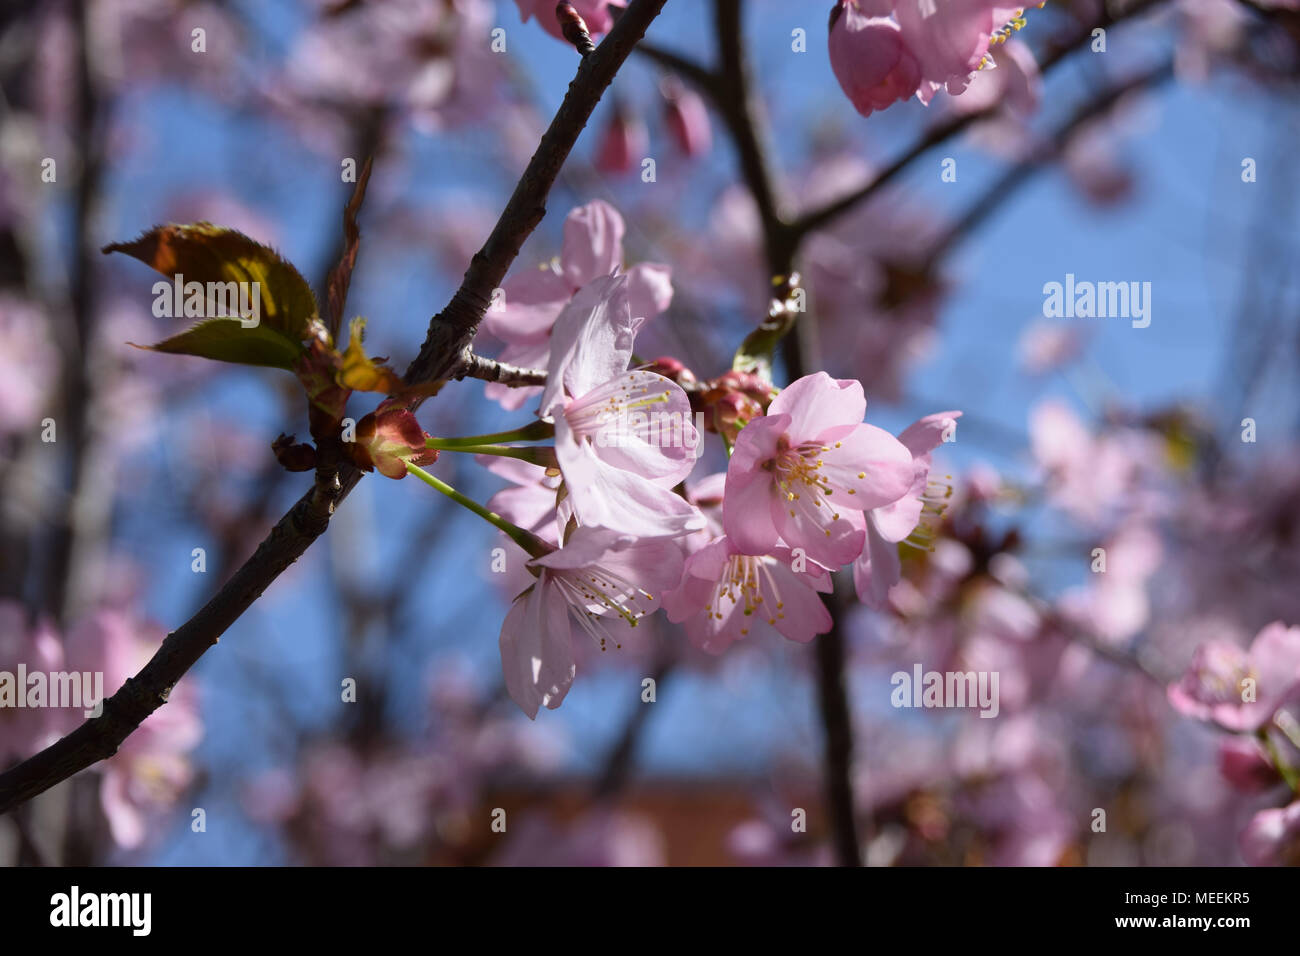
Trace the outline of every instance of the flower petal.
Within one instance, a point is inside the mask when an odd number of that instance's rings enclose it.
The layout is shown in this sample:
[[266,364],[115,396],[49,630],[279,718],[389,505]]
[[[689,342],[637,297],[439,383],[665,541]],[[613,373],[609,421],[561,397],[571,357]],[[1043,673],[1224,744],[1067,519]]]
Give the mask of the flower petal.
[[855,380],[837,380],[821,371],[796,380],[780,392],[770,405],[768,414],[790,414],[791,420],[788,430],[794,444],[815,438],[832,427],[862,423],[865,414],[866,402],[861,383]]
[[570,212],[565,221],[561,261],[563,273],[571,288],[580,288],[596,279],[608,276],[622,264],[622,243],[625,227],[621,215],[607,202],[596,200]]
[[561,593],[544,576],[514,602],[503,623],[499,640],[503,671],[509,695],[530,719],[534,719],[541,705],[553,709],[560,705],[576,674],[576,664],[572,647],[569,608]]
[[547,384],[544,389],[541,410],[544,415],[551,415],[562,400],[565,390],[571,396],[581,396],[625,371],[631,358],[637,324],[633,319],[629,310],[626,276],[608,276],[594,281],[579,290],[557,319],[551,336]]

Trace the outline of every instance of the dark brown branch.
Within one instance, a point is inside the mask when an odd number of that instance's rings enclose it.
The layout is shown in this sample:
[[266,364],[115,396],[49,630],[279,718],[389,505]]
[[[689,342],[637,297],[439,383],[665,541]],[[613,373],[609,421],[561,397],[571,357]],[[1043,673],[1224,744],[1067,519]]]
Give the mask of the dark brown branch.
[[[719,61],[712,94],[736,147],[743,176],[757,204],[762,225],[766,263],[770,277],[790,275],[800,239],[783,217],[779,204],[779,188],[767,160],[760,110],[756,103],[743,51],[740,0],[714,0]],[[852,785],[853,729],[846,689],[844,640],[838,622],[841,616],[832,603],[833,630],[816,638],[815,658],[818,677],[818,695],[824,733],[824,786],[837,863],[843,866],[861,866],[855,802]],[[791,380],[806,373],[797,336],[786,337],[785,359]]]
[[495,290],[499,287],[522,245],[546,214],[546,196],[605,89],[667,0],[634,0],[594,52],[583,58],[566,95],[488,240],[473,258],[460,286],[444,310],[431,320],[425,342],[404,376],[410,385],[441,380],[455,376]]
[[832,843],[838,865],[853,867],[862,865],[857,822],[857,811],[852,785],[852,766],[854,754],[853,725],[848,701],[845,672],[845,642],[840,624],[844,602],[835,602],[828,596],[831,606],[833,623],[830,631],[815,638],[819,707],[825,735],[824,745],[825,791],[831,826]]
[[263,592],[268,585],[324,531],[342,489],[314,487],[278,523],[254,554],[197,614],[169,635],[145,667],[104,703],[103,714],[82,724],[78,729],[0,776],[0,813],[6,812],[94,763],[110,757],[143,720],[165,703],[171,689],[198,659]]
[[[99,761],[110,757],[143,720],[165,703],[172,687],[288,566],[298,559],[326,529],[332,513],[361,476],[347,465],[318,468],[316,484],[281,519],[251,557],[195,616],[169,635],[145,667],[104,703],[103,714],[0,776],[0,813],[6,812]],[[559,170],[607,86],[636,43],[664,5],[665,0],[634,0],[595,53],[584,58],[561,106],[482,251],[477,254],[448,307],[432,320],[424,346],[406,374],[410,383],[446,378],[461,362],[490,298],[526,239],[544,215],[546,198]]]
[[716,75],[713,71],[685,57],[652,43],[644,42],[637,47],[638,53],[690,82],[702,91],[706,92],[716,105],[720,97],[717,91],[721,88]]
[[782,214],[780,193],[768,161],[765,131],[760,104],[755,95],[742,42],[741,0],[715,0],[715,28],[718,47],[718,97],[715,102],[736,148],[743,177],[756,203],[763,229],[765,254],[769,273],[773,276],[787,276],[791,270],[795,247]]
[[517,366],[481,356],[471,351],[467,353],[463,362],[454,376],[459,379],[467,377],[504,384],[510,387],[545,386],[547,379],[547,371]]
[[[630,778],[638,744],[646,723],[652,714],[653,707],[638,702],[626,721],[617,740],[607,753],[600,773],[595,782],[592,795],[594,800],[607,800],[613,798],[627,783]],[[675,659],[666,652],[659,656],[650,675],[658,687],[674,668]]]

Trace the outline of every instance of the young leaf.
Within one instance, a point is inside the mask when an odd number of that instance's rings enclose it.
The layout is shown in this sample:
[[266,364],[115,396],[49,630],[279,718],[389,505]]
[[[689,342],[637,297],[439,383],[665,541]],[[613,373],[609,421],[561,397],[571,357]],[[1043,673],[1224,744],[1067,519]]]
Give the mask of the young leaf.
[[281,368],[293,371],[303,348],[299,344],[291,342],[280,333],[263,326],[244,328],[237,318],[216,318],[202,321],[190,329],[150,346],[143,346],[131,343],[134,347],[167,353],[191,355],[214,360],[247,365]]
[[365,319],[358,317],[353,319],[350,325],[349,343],[343,355],[343,362],[337,378],[338,383],[354,390],[387,394],[397,393],[405,387],[402,379],[391,369],[366,356],[362,344]]
[[162,274],[188,284],[235,283],[247,302],[256,295],[258,324],[250,327],[212,315],[188,332],[170,338],[153,347],[157,350],[197,355],[218,360],[290,368],[304,350],[303,343],[309,336],[309,324],[318,312],[314,296],[306,280],[273,250],[239,232],[203,222],[190,225],[165,225],[155,227],[131,242],[109,244],[103,252],[122,252],[145,263]]

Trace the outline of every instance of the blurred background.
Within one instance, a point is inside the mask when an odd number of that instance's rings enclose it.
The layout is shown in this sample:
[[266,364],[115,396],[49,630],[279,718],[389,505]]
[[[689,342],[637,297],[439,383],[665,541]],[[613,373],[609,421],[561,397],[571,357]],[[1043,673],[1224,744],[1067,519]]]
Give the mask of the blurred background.
[[[617,653],[580,648],[577,680],[563,707],[530,721],[505,696],[496,636],[521,579],[490,569],[502,535],[415,481],[362,480],[321,538],[225,635],[117,755],[0,819],[0,859],[7,864],[827,864],[845,861],[827,791],[848,785],[857,855],[871,865],[1229,865],[1300,860],[1300,813],[1290,812],[1300,736],[1282,726],[1255,736],[1216,729],[1168,696],[1207,641],[1247,651],[1263,626],[1300,623],[1300,292],[1293,264],[1300,249],[1300,14],[1288,0],[1055,1],[1036,9],[967,92],[860,117],[837,85],[825,49],[829,1],[743,0],[743,38],[773,179],[788,216],[812,215],[878,181],[866,198],[810,226],[794,257],[809,303],[786,360],[864,382],[870,421],[896,433],[926,413],[962,409],[958,440],[937,450],[934,477],[953,490],[930,550],[906,550],[903,579],[884,613],[837,594],[836,662],[773,635],[710,657],[660,616]],[[307,435],[303,400],[292,376],[131,349],[178,331],[151,313],[153,272],[98,250],[162,222],[215,221],[275,247],[320,290],[342,247],[343,160],[375,157],[347,314],[369,318],[367,348],[403,369],[489,231],[573,76],[578,55],[508,0],[9,1],[0,12],[0,667],[103,669],[110,694],[237,569],[309,482],[279,467],[269,445],[280,432]],[[624,261],[671,268],[673,303],[640,333],[638,354],[676,356],[703,379],[723,372],[741,338],[766,315],[770,288],[759,215],[723,116],[671,64],[718,62],[711,1],[670,0],[585,130],[511,276],[558,256],[565,214],[600,198],[624,216]],[[914,666],[1000,672],[1001,714],[894,709],[889,675]],[[1045,283],[1083,280],[1151,283],[1151,321],[1044,317]],[[420,409],[421,425],[434,435],[470,435],[520,426],[534,409],[506,410],[466,379]],[[0,712],[0,770],[29,756],[79,723],[77,712]],[[433,471],[482,502],[505,485],[470,458],[444,455]],[[827,756],[827,675],[843,678],[850,719]],[[712,445],[693,480],[726,467]],[[357,702],[341,701],[343,679],[357,680]]]

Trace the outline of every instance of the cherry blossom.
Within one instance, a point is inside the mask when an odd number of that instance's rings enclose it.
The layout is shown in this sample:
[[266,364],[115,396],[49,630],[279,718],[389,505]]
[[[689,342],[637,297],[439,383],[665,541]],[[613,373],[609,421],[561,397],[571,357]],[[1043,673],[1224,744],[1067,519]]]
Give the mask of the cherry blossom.
[[866,540],[862,512],[889,505],[907,494],[913,482],[915,468],[908,448],[881,428],[863,423],[866,403],[860,382],[834,379],[822,372],[806,376],[789,385],[770,405],[766,416],[752,421],[740,431],[728,468],[724,507],[724,526],[733,544],[745,554],[766,554],[782,540],[789,548],[800,548],[815,561],[835,568],[856,558]]
[[[559,259],[508,278],[502,288],[503,300],[491,306],[484,317],[483,329],[506,344],[500,360],[523,367],[546,368],[550,351],[550,337],[555,321],[577,291],[598,278],[606,277],[622,266],[624,220],[610,204],[598,200],[571,211],[565,220],[563,246]],[[666,310],[673,299],[669,267],[645,262],[626,269],[629,302],[633,317],[649,320]],[[511,388],[491,382],[485,393],[508,409],[518,409],[540,393],[540,388]]]
[[700,438],[690,419],[690,403],[680,386],[661,375],[643,370],[627,371],[638,321],[631,318],[628,277],[612,276],[587,284],[574,298],[555,323],[547,383],[541,399],[541,416],[555,422],[555,450],[577,521],[646,536],[682,534],[703,527],[703,519],[689,503],[671,490],[695,467],[695,448]]
[[686,560],[681,586],[664,597],[664,605],[670,621],[685,624],[686,633],[697,647],[717,655],[755,629],[774,631],[791,640],[805,643],[832,627],[832,619],[818,594],[831,592],[830,572],[814,563],[797,560],[788,548],[778,547],[766,555],[742,554],[725,535],[695,552]]
[[499,644],[507,689],[512,699],[532,719],[542,706],[553,709],[561,704],[577,673],[572,633],[575,625],[591,637],[602,650],[620,646],[630,628],[658,607],[662,593],[679,582],[682,569],[681,549],[666,538],[640,538],[603,528],[578,527],[561,548],[529,561],[539,580],[515,600],[502,625]]
[[1254,731],[1267,724],[1282,703],[1300,684],[1300,627],[1274,622],[1260,630],[1248,650],[1224,641],[1211,641],[1198,648],[1191,664],[1181,680],[1168,688],[1169,702],[1184,715],[1213,722],[1226,729],[1236,731]]

